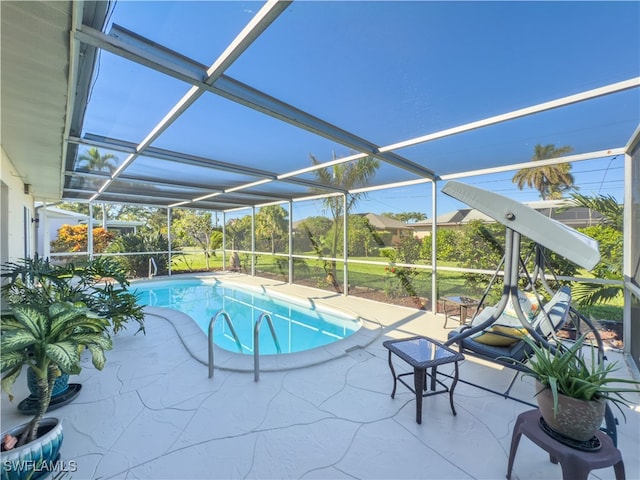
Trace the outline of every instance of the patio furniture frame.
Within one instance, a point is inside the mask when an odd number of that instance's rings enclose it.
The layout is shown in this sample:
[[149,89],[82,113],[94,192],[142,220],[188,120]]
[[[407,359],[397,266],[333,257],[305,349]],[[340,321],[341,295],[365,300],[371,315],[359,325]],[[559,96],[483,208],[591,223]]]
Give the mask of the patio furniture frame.
[[[495,307],[489,307],[473,319],[482,321],[463,326],[451,332],[445,346],[456,344],[460,353],[482,359],[515,370],[514,374],[506,390],[501,392],[461,379],[459,381],[531,406],[537,405],[510,395],[510,391],[518,375],[524,371],[521,364],[531,356],[532,351],[521,338],[514,337],[514,346],[504,347],[485,345],[473,340],[472,336],[486,330],[497,322],[510,300],[522,327],[534,342],[546,349],[555,350],[554,344],[560,342],[555,333],[570,320],[579,332],[582,322],[593,332],[600,362],[605,360],[603,342],[594,325],[572,307],[570,290],[566,286],[553,291],[546,280],[544,246],[553,249],[570,260],[588,269],[592,268],[600,259],[597,242],[582,234],[540,214],[525,205],[494,193],[456,182],[449,182],[441,191],[472,206],[506,226],[504,255],[499,267],[504,264],[504,280],[501,298]],[[517,301],[519,290],[518,284],[521,278],[526,280],[526,287],[534,292],[538,303],[542,305],[541,299],[535,287],[537,280],[552,298],[542,309],[531,324]],[[526,235],[535,242],[535,266],[531,276],[527,272],[526,261],[521,258],[521,235]],[[604,430],[617,445],[617,421],[607,403]],[[480,301],[479,312],[492,284],[498,276],[497,270]],[[495,335],[510,335],[491,332]]]

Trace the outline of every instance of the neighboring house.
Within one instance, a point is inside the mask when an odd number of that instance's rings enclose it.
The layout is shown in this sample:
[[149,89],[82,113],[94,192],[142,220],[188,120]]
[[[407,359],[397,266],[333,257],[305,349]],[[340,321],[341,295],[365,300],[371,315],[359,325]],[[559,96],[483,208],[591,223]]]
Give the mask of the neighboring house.
[[[525,204],[547,217],[552,218],[564,224],[573,228],[580,228],[600,224],[602,216],[597,212],[584,207],[571,207],[565,210],[561,211],[567,204],[567,200],[548,200],[542,201],[529,202]],[[474,209],[470,209],[466,208],[447,213],[438,217],[437,222],[438,228],[453,229],[457,229],[473,220],[481,220],[487,223],[494,223],[495,220]],[[432,227],[432,220],[428,219],[423,221],[410,224],[414,231],[415,236],[421,239],[431,235]]]
[[565,200],[548,200],[548,201],[529,202],[527,205],[536,210],[547,217],[552,218],[564,224],[573,228],[581,228],[601,224],[603,217],[599,212],[585,207],[572,207],[562,211],[559,211],[568,204]]
[[46,207],[46,213],[42,211],[44,206],[36,206],[37,217],[36,230],[36,252],[42,256],[48,257],[50,252],[50,243],[57,238],[58,230],[64,225],[76,225],[88,221],[88,216],[84,214],[65,210],[53,207]]
[[391,235],[391,244],[394,245],[404,236],[412,234],[412,228],[407,224],[401,221],[386,216],[370,213],[361,215],[368,219],[369,223],[374,230],[382,232],[389,232]]
[[[64,225],[70,225],[87,224],[89,219],[88,215],[70,211],[50,206],[46,207],[46,212],[42,212],[43,206],[36,206],[37,215],[36,230],[37,248],[36,250],[39,255],[48,256],[50,252],[50,243],[56,239],[58,235],[58,230]],[[129,221],[107,220],[107,230],[113,231],[121,234],[132,233],[136,233],[138,227],[144,225],[145,222],[139,221]],[[94,227],[102,227],[102,222],[94,222]],[[47,243],[45,246],[45,239],[47,239]]]
[[[108,220],[107,221],[107,230],[123,235],[133,233],[137,233],[137,228],[145,224],[145,222],[139,221]],[[94,227],[102,227],[102,223],[97,224],[94,221]],[[87,223],[87,221],[84,221],[80,223]]]

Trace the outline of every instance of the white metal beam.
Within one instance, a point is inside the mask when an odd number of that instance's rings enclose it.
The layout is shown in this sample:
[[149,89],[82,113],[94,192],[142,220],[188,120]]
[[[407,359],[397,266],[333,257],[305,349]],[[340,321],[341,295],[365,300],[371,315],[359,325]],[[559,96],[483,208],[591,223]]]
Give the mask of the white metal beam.
[[[634,88],[640,87],[640,76],[635,78],[513,111],[437,132],[381,147],[364,140],[222,74],[210,84],[207,79],[203,80],[202,66],[193,61],[154,44],[154,53],[149,53],[153,49],[149,41],[141,37],[126,42],[83,27],[83,31],[79,33],[83,41],[96,45],[132,60],[186,81],[197,87],[199,92],[209,90],[237,102],[328,138],[361,152],[351,156],[275,176],[277,180],[282,180],[337,164],[355,160],[370,155],[376,156],[384,161],[424,177],[413,181],[416,185],[436,178],[431,170],[391,153],[396,150],[546,111]],[[443,180],[530,167],[530,162],[442,176]],[[586,159],[590,154],[583,154],[584,158],[580,156],[563,157],[562,161],[555,159],[548,164]],[[600,156],[615,155],[614,150],[610,150]],[[371,187],[378,190],[384,186]],[[366,187],[357,191],[367,191]]]
[[[80,42],[74,38],[75,31],[82,25],[84,2],[72,2],[71,23],[72,24],[69,35],[69,67],[68,74],[66,114],[62,140],[62,153],[61,158],[64,165],[67,157],[67,142],[65,141],[68,137],[71,130],[71,125],[73,117],[74,105],[76,97],[75,91],[78,80],[78,70],[80,54]],[[60,171],[60,197],[62,197],[62,192],[64,184],[64,167]]]
[[[291,2],[284,0],[269,0],[259,11],[211,66],[207,70],[204,82],[209,85],[217,80],[222,74],[275,19],[284,11]],[[136,148],[136,153],[130,155],[118,168],[111,177],[98,191],[98,195],[93,197],[94,201],[110,184],[133,161],[190,106],[206,91],[194,86],[183,96],[165,116],[149,133]]]
[[580,102],[638,87],[640,86],[640,76],[630,79],[554,100],[538,104],[503,114],[440,131],[382,147],[380,151],[388,151],[404,148],[469,131],[550,110]]
[[[344,192],[344,189],[324,184],[310,180],[293,178],[289,175],[280,175],[276,173],[221,161],[206,157],[197,156],[154,147],[150,147],[144,150],[144,156],[161,159],[173,162],[217,169],[222,171],[268,179],[275,179],[282,182],[333,192]],[[128,153],[133,153],[136,149],[136,144],[119,139],[108,138],[88,133],[84,138],[69,137],[68,142]],[[250,188],[250,184],[242,188]]]
[[517,170],[525,168],[538,167],[573,162],[590,160],[600,158],[610,157],[624,154],[624,147],[620,147],[610,149],[580,154],[571,155],[536,161],[535,164],[530,161],[513,164],[497,167],[488,168],[440,176],[442,180],[450,180],[474,176],[491,174]]
[[[203,79],[208,73],[205,67],[194,61],[147,40],[114,24],[111,36],[85,26],[76,36],[83,41],[191,84],[192,88],[165,118],[167,120],[173,116],[178,117],[194,100],[184,106],[181,102],[187,102],[187,97],[195,96],[199,97],[206,90],[293,125],[324,137],[362,153],[359,157],[371,155],[398,167],[423,177],[433,178],[435,174],[432,170],[402,157],[394,152],[382,151],[377,145],[303,111],[225,75],[219,74],[212,82],[209,78]],[[148,138],[156,138],[161,132],[152,131]],[[146,139],[141,145],[147,144]]]

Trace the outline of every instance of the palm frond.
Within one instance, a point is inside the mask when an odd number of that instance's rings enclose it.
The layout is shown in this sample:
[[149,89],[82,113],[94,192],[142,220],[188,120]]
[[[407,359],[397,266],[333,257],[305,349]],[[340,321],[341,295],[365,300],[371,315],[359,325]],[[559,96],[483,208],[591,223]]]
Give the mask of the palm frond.
[[589,283],[577,283],[572,290],[572,294],[574,299],[579,305],[586,306],[594,305],[598,303],[609,303],[618,298],[623,290],[623,285],[608,285]]
[[623,206],[619,204],[613,196],[609,195],[599,195],[594,197],[575,193],[572,196],[572,205],[584,207],[598,212],[603,216],[602,223],[611,226],[622,233],[623,229]]

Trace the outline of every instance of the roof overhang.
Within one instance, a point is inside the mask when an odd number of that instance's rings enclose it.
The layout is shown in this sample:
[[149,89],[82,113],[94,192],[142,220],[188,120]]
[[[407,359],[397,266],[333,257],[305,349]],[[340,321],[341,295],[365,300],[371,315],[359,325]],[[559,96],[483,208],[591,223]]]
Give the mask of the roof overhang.
[[[66,155],[65,137],[70,132],[80,132],[95,59],[96,48],[83,45],[81,50],[73,51],[70,46],[70,35],[75,20],[101,27],[104,22],[109,2],[33,1],[1,1],[0,6],[2,55],[1,60],[1,139],[2,147],[24,183],[30,185],[30,193],[41,200],[59,200],[62,196],[63,174],[63,159]],[[70,78],[77,78],[76,84],[70,88]]]

